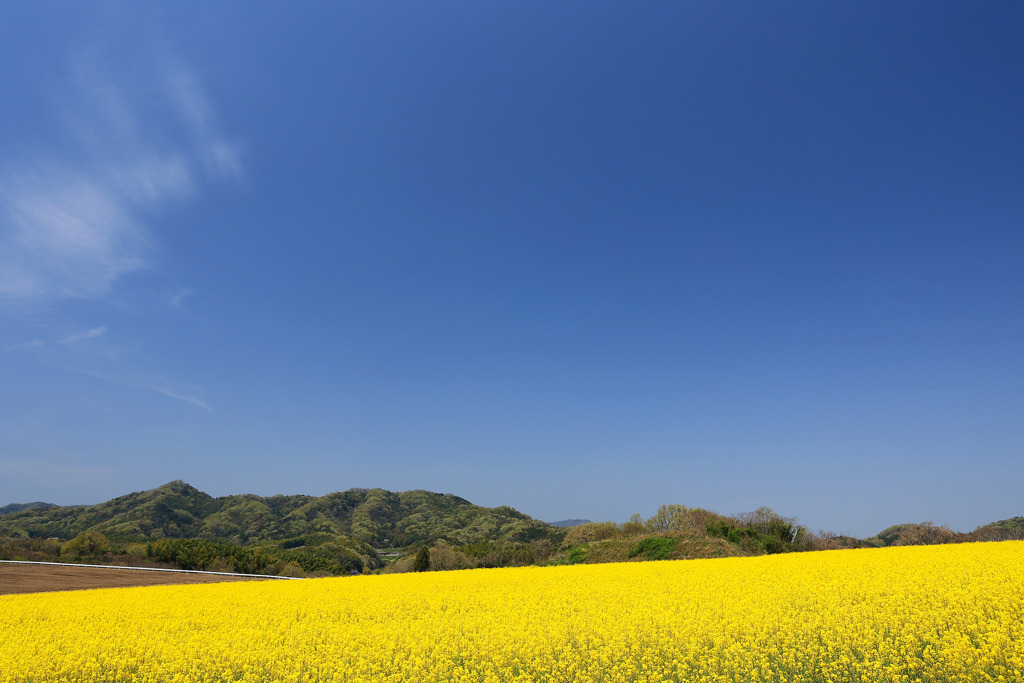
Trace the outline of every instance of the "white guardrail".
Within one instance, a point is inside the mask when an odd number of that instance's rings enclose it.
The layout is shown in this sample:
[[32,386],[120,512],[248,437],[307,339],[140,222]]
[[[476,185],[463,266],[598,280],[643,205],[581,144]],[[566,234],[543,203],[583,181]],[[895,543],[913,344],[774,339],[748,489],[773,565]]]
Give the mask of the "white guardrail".
[[301,577],[289,577],[273,575],[245,574],[229,572],[222,572],[176,569],[146,567],[102,565],[67,563],[42,562],[32,561],[0,560],[4,564],[35,565],[70,567],[85,567],[109,569],[117,569],[143,571],[185,573],[196,574],[273,579],[301,580]]

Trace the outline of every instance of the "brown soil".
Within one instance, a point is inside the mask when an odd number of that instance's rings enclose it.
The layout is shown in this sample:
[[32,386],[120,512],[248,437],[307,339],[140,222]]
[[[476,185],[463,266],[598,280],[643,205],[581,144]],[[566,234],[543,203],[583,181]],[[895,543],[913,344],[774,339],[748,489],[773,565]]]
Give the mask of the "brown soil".
[[119,568],[102,568],[67,566],[0,564],[0,595],[19,593],[27,593],[121,587],[228,582],[226,581],[264,580],[251,577],[240,576],[143,571]]

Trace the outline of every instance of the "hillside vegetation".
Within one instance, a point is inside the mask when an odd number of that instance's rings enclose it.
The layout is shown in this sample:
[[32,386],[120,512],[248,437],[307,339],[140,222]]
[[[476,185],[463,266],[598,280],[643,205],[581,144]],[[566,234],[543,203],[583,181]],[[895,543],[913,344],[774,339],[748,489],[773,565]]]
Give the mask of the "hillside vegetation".
[[9,514],[37,508],[48,508],[57,507],[56,505],[42,502],[34,502],[30,503],[14,503],[0,506],[0,515]]
[[245,573],[302,576],[382,571],[395,572],[548,564],[573,564],[741,556],[843,548],[915,545],[1024,538],[1024,518],[1018,517],[989,524],[965,535],[931,523],[894,525],[867,540],[812,532],[767,507],[732,517],[681,505],[664,505],[648,520],[636,514],[627,523],[567,521],[558,526],[533,519],[509,507],[485,508],[453,495],[418,490],[396,493],[380,489],[352,489],[319,497],[303,495],[261,497],[253,494],[213,497],[179,480],[151,490],[129,494],[98,505],[65,507],[39,503],[6,506],[0,510],[0,559],[117,563]]
[[151,490],[129,494],[98,505],[68,507],[39,505],[7,506],[13,511],[0,515],[0,559],[22,559],[82,561],[104,558],[123,563],[148,564],[252,573],[332,574],[382,569],[387,559],[413,549],[443,543],[458,545],[508,543],[525,545],[537,541],[558,542],[564,532],[507,507],[485,508],[455,496],[419,490],[395,493],[379,489],[353,489],[320,497],[301,495],[263,497],[250,494],[213,497],[179,480]]
[[247,494],[215,498],[179,480],[151,490],[128,494],[98,505],[71,507],[36,507],[0,516],[0,536],[15,538],[46,537],[71,538],[87,530],[98,531],[115,543],[166,538],[201,538],[247,545],[270,542],[297,545],[315,535],[343,536],[377,548],[402,548],[444,541],[451,543],[471,543],[489,540],[526,541],[549,536],[552,527],[508,507],[484,508],[456,496],[419,490],[395,493],[379,489],[352,489],[319,497],[303,495],[261,497]]

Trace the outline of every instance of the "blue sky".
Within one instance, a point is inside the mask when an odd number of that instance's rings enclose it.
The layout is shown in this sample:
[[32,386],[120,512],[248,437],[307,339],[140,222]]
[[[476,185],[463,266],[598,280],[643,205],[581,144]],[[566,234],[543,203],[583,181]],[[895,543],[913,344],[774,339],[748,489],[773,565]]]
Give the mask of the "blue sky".
[[1024,513],[1024,314],[1024,9],[1019,3],[871,2],[222,3],[18,3],[5,8],[0,47],[0,502],[92,503],[180,478],[212,494],[323,493],[355,487],[449,491],[485,506],[508,505],[547,521],[571,517],[618,521],[675,502],[733,514],[766,505],[813,528],[868,536],[893,523],[930,520],[960,530]]

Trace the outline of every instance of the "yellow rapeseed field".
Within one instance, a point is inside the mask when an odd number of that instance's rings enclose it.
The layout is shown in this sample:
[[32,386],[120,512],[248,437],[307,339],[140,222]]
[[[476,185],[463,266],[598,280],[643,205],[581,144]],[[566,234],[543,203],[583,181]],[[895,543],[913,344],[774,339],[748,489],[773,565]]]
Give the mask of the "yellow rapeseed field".
[[792,554],[761,557],[540,568],[522,568],[308,580],[100,590],[0,597],[0,682],[347,681],[730,681],[1024,681],[1024,541]]

